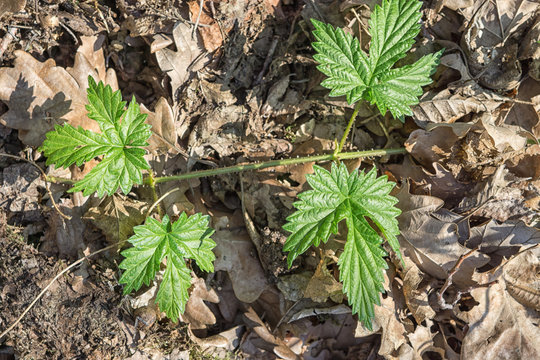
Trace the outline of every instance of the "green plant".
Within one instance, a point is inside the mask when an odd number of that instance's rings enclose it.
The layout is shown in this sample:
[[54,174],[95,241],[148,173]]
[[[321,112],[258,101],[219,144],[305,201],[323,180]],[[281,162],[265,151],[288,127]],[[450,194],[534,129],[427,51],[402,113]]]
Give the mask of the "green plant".
[[[367,327],[371,327],[374,304],[378,304],[386,265],[380,232],[400,258],[396,217],[400,211],[394,207],[397,200],[389,194],[394,185],[384,177],[377,177],[375,168],[368,172],[349,171],[339,160],[405,153],[405,149],[390,149],[353,152],[341,152],[358,112],[358,105],[350,118],[345,132],[334,153],[306,157],[275,160],[192,172],[167,177],[154,177],[144,157],[151,130],[134,98],[126,109],[120,93],[89,77],[87,116],[99,124],[101,134],[65,124],[48,133],[40,149],[47,158],[47,164],[65,167],[75,164],[79,166],[92,159],[103,158],[80,182],[48,176],[48,181],[73,184],[70,192],[83,191],[84,195],[95,193],[100,197],[114,194],[119,188],[127,195],[135,184],[149,185],[157,199],[157,183],[302,163],[333,160],[331,172],[315,165],[313,174],[306,178],[313,189],[300,194],[295,213],[290,216],[284,229],[291,232],[284,247],[288,254],[289,265],[312,245],[317,246],[338,232],[338,224],[344,219],[348,230],[347,241],[338,262],[341,280],[354,312]],[[410,105],[415,103],[423,85],[427,84],[440,54],[427,55],[414,64],[395,69],[390,68],[410,48],[419,29],[419,2],[415,0],[383,0],[383,6],[375,8],[370,26],[373,37],[369,57],[360,49],[359,42],[341,30],[314,20],[316,59],[320,62],[319,69],[329,77],[322,84],[331,89],[331,96],[346,95],[350,104],[364,98],[377,105],[382,114],[388,109],[395,117],[410,114]],[[185,260],[192,258],[203,271],[213,271],[214,247],[208,216],[183,214],[174,222],[166,215],[159,221],[151,217],[146,218],[145,224],[134,228],[135,234],[127,240],[134,246],[121,252],[125,258],[120,265],[124,272],[120,279],[126,294],[150,283],[166,259],[165,270],[156,299],[161,309],[175,322],[185,308],[192,276]]]
[[[298,195],[299,201],[294,204],[297,210],[289,217],[284,229],[291,232],[283,248],[288,252],[289,268],[297,256],[303,253],[311,246],[317,246],[322,242],[327,242],[330,236],[337,233],[339,221],[345,220],[347,228],[347,241],[338,261],[340,277],[352,309],[367,328],[371,328],[371,322],[374,316],[374,304],[380,304],[379,293],[383,291],[383,269],[387,268],[380,232],[401,259],[397,236],[399,232],[396,217],[401,213],[395,206],[397,199],[389,195],[394,185],[384,177],[377,177],[374,168],[366,174],[355,170],[349,173],[343,163],[338,166],[333,163],[331,172],[316,166],[314,175],[307,175],[307,180],[312,189]],[[405,56],[420,30],[421,2],[416,0],[382,0],[382,7],[376,5],[369,22],[369,30],[372,35],[369,56],[362,51],[359,41],[342,30],[312,19],[315,29],[313,33],[317,41],[312,44],[317,53],[314,57],[319,63],[318,69],[328,77],[321,84],[331,90],[330,96],[346,96],[348,103],[353,104],[363,99],[375,104],[384,116],[388,109],[393,116],[402,119],[404,115],[412,115],[410,106],[418,103],[418,96],[422,94],[422,86],[431,83],[430,76],[436,68],[442,51],[424,56],[413,64],[397,68],[392,68],[397,61]],[[359,108],[358,103],[335,153],[340,153],[351,129]]]
[[442,51],[424,56],[413,64],[397,68],[392,68],[397,61],[405,56],[414,43],[414,39],[420,30],[420,12],[421,2],[417,0],[382,0],[382,7],[376,5],[369,22],[369,30],[372,35],[369,56],[361,50],[359,41],[343,31],[316,20],[311,20],[316,29],[313,33],[317,41],[312,44],[317,53],[314,57],[320,64],[317,69],[329,77],[320,84],[331,90],[330,96],[340,96],[345,95],[350,105],[363,99],[375,104],[383,115],[389,110],[394,117],[401,118],[405,115],[413,115],[410,106],[418,104],[418,96],[422,94],[422,87],[432,82],[430,75],[435,71]]

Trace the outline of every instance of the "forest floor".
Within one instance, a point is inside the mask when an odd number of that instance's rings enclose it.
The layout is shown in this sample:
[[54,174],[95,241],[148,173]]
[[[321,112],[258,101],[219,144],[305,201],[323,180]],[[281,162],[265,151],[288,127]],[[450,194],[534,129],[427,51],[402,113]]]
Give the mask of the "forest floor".
[[[445,49],[432,81],[404,123],[364,102],[345,149],[352,151],[405,147],[407,154],[346,161],[349,168],[376,168],[397,184],[392,194],[399,199],[402,262],[389,250],[383,295],[370,331],[357,320],[343,294],[336,260],[345,239],[344,230],[318,249],[312,247],[288,268],[282,248],[288,233],[282,230],[298,193],[308,188],[305,175],[313,172],[313,163],[283,166],[261,170],[158,184],[158,195],[177,189],[163,200],[163,210],[173,219],[183,212],[211,214],[216,258],[214,274],[194,269],[190,298],[180,322],[172,323],[155,304],[157,283],[123,297],[120,281],[122,256],[115,249],[91,257],[53,282],[39,301],[0,341],[0,359],[165,359],[242,358],[265,359],[540,359],[540,143],[540,4],[529,0],[458,1],[434,0],[423,2],[422,28],[411,53],[400,62],[409,64],[425,54]],[[357,36],[364,50],[369,47],[368,19],[378,0],[210,0],[103,1],[11,0],[0,3],[0,333],[8,329],[58,273],[84,256],[130,237],[133,226],[142,224],[152,201],[147,187],[136,187],[126,196],[119,193],[102,198],[67,192],[69,185],[46,182],[34,162],[50,176],[80,180],[95,164],[56,170],[37,149],[56,124],[68,123],[90,129],[94,126],[86,116],[88,75],[119,89],[127,102],[134,96],[153,127],[147,158],[157,176],[266,160],[332,153],[354,109],[342,98],[329,97],[314,57],[311,18],[320,19]],[[51,197],[71,219],[67,220],[54,209]]]

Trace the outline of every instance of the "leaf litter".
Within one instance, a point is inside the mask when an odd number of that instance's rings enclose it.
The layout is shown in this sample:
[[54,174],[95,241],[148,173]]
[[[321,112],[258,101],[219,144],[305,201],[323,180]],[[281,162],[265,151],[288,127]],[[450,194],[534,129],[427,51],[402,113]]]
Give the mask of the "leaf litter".
[[[514,0],[483,2],[461,1],[425,5],[420,44],[409,61],[445,46],[434,84],[427,88],[404,125],[379,116],[368,106],[362,106],[354,134],[353,149],[368,149],[394,143],[407,147],[408,156],[366,161],[360,165],[368,170],[374,162],[399,183],[400,235],[404,264],[393,258],[386,258],[385,292],[375,309],[376,325],[371,332],[360,325],[339,289],[336,259],[346,235],[344,227],[321,251],[309,250],[291,270],[284,265],[282,224],[291,212],[294,196],[305,188],[305,175],[313,172],[313,163],[237,175],[159,184],[159,194],[175,191],[162,205],[164,213],[172,217],[201,210],[223,220],[216,221],[216,272],[208,275],[192,264],[194,278],[183,320],[189,327],[171,325],[154,305],[157,284],[153,283],[122,302],[115,253],[91,261],[63,280],[43,299],[53,310],[63,303],[65,330],[52,323],[43,305],[0,346],[11,346],[19,356],[42,357],[43,351],[57,351],[60,357],[81,355],[118,358],[181,358],[191,343],[221,357],[326,359],[379,357],[391,358],[537,358],[539,297],[538,270],[540,167],[538,155],[540,87],[539,82],[538,3]],[[9,26],[22,24],[15,33],[3,31],[0,103],[1,150],[9,153],[41,145],[46,132],[61,122],[97,131],[86,116],[86,78],[90,74],[123,91],[125,101],[134,93],[153,128],[147,160],[162,177],[201,168],[330,151],[345,126],[345,120],[352,111],[342,99],[332,99],[317,85],[323,79],[312,60],[309,18],[323,19],[358,36],[365,52],[370,39],[367,20],[375,2],[357,1],[333,2],[228,1],[192,1],[174,9],[162,1],[135,5],[121,1],[114,7],[81,3],[68,6],[39,1],[37,9],[27,4],[26,12],[6,13],[1,21]],[[66,196],[64,187],[55,184],[54,196],[61,197],[62,210],[78,218],[67,222],[52,212],[40,215],[50,205],[39,176],[28,164],[2,160],[1,212],[7,215],[0,228],[22,224],[24,239],[36,247],[21,244],[3,234],[2,258],[0,301],[0,328],[7,326],[62,264],[128,236],[132,224],[139,224],[153,196],[141,188],[100,201],[75,194]],[[31,16],[38,10],[61,19],[34,26]],[[27,290],[20,292],[14,284],[24,273]],[[83,323],[101,338],[85,337]],[[79,168],[58,176],[77,178]],[[76,339],[68,345],[61,338]],[[245,213],[253,221],[248,227]]]

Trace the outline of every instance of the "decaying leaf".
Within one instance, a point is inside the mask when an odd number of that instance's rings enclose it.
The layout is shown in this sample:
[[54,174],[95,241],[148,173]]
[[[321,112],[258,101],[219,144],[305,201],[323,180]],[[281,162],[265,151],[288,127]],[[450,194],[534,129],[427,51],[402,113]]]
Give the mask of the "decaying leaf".
[[214,234],[213,238],[217,245],[214,251],[216,255],[216,260],[214,265],[216,271],[222,270],[227,271],[230,277],[236,297],[241,301],[247,303],[251,303],[258,299],[261,294],[268,285],[266,277],[258,259],[256,251],[247,233],[243,232],[233,232],[229,230],[219,230]]
[[113,69],[106,70],[102,46],[105,36],[81,36],[82,44],[77,51],[73,68],[65,69],[56,65],[53,58],[41,63],[25,51],[16,50],[14,68],[0,67],[0,99],[6,103],[9,110],[0,116],[0,123],[8,127],[19,130],[19,137],[23,143],[32,146],[40,146],[45,138],[45,134],[54,128],[54,124],[62,124],[66,122],[75,127],[81,126],[88,130],[99,132],[98,123],[88,120],[86,107],[87,101],[86,90],[88,86],[88,76],[110,85],[115,91],[118,87],[116,75]]
[[479,76],[479,81],[483,86],[493,89],[509,90],[516,87],[521,76],[521,65],[517,58],[520,44],[517,39],[526,30],[539,7],[538,2],[527,0],[499,0],[495,1],[477,1],[471,9],[467,28],[463,35],[461,43],[468,58],[468,62],[473,74]]
[[479,288],[472,290],[471,294],[479,304],[467,314],[466,320],[469,324],[470,328],[463,341],[461,355],[463,359],[481,360],[490,359],[536,359],[540,357],[540,331],[536,323],[538,319],[537,315],[531,310],[524,307],[507,292],[503,283],[497,283],[487,288]]
[[342,291],[343,285],[331,274],[326,265],[327,261],[323,259],[317,268],[315,273],[310,280],[305,290],[304,296],[318,302],[324,302],[329,298],[338,303],[343,302],[343,293]]
[[146,202],[139,201],[120,194],[114,194],[111,196],[105,197],[101,203],[94,207],[92,207],[85,213],[84,218],[93,221],[94,225],[102,231],[110,243],[116,243],[120,241],[126,240],[129,236],[133,234],[133,227],[143,223],[149,206]]
[[470,82],[457,89],[445,89],[441,91],[431,91],[424,94],[420,100],[419,104],[412,108],[415,121],[420,125],[424,126],[430,123],[453,123],[468,114],[484,112],[491,112],[509,99],[484,89],[473,83]]
[[177,50],[175,51],[165,48],[155,52],[156,58],[161,69],[170,77],[173,96],[174,97],[176,90],[190,78],[194,71],[199,69],[203,61],[195,62],[202,53],[202,45],[200,40],[196,39],[194,40],[191,35],[192,27],[184,22],[178,22],[174,27],[173,32],[173,36]]

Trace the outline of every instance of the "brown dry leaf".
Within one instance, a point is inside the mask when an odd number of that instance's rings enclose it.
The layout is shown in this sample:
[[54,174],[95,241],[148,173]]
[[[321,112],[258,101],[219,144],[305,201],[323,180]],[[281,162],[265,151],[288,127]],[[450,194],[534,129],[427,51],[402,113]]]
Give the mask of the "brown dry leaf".
[[216,322],[216,317],[210,309],[205,303],[205,301],[213,303],[219,303],[219,298],[214,289],[208,286],[202,278],[199,278],[192,274],[193,277],[192,282],[192,287],[190,291],[190,296],[186,306],[184,314],[179,315],[181,321],[189,324],[191,329],[206,329],[208,325],[214,325]]
[[214,265],[216,271],[227,271],[231,280],[236,297],[242,302],[249,303],[256,301],[268,285],[267,280],[258,258],[257,253],[247,233],[243,231],[241,232],[233,232],[229,230],[217,230],[212,238],[218,244],[214,250],[216,257]]
[[32,165],[28,163],[17,163],[4,168],[0,175],[0,205],[5,209],[22,217],[18,221],[33,222],[41,221],[42,217],[41,210],[39,204],[40,195],[39,188],[44,188],[45,184],[41,177],[40,172]]
[[263,342],[257,343],[264,349],[272,352],[282,359],[298,360],[299,358],[280,338],[273,335],[265,324],[250,306],[244,313],[244,322]]
[[[434,325],[432,321],[426,321],[427,326],[418,325],[413,333],[406,334],[415,352],[413,360],[420,360],[426,358],[434,357],[433,353],[439,354],[441,359],[447,359],[444,349],[436,346],[434,342],[434,334],[431,333],[430,328]],[[429,352],[433,354],[429,354]]]
[[399,317],[396,308],[395,302],[391,295],[382,298],[381,305],[375,305],[374,310],[375,315],[372,323],[373,329],[372,331],[368,330],[359,322],[355,331],[355,337],[359,338],[380,332],[382,332],[381,337],[381,343],[379,351],[379,355],[386,357],[389,356],[397,350],[403,345],[407,343],[405,336],[406,332],[403,323]]
[[422,165],[433,172],[432,164],[446,158],[450,154],[452,146],[456,143],[458,139],[451,127],[447,126],[439,126],[430,131],[426,131],[421,129],[416,130],[411,133],[408,139],[405,143],[405,147],[410,154]]
[[429,91],[422,96],[418,105],[412,107],[415,122],[424,128],[429,123],[453,123],[468,114],[486,112],[491,112],[510,99],[504,97],[487,90],[480,88],[476,83],[468,82],[461,87],[453,89],[446,88],[441,91]]
[[519,255],[504,266],[503,276],[506,285],[506,289],[514,298],[524,306],[540,312],[540,258],[538,257],[539,251],[529,250]]
[[174,120],[174,115],[172,109],[165,98],[160,98],[155,106],[154,112],[150,112],[144,105],[140,105],[141,112],[147,114],[146,123],[152,126],[152,135],[149,139],[147,149],[151,152],[160,152],[165,153],[170,150],[174,153],[178,153],[182,151],[178,147],[176,130]]
[[178,22],[174,27],[173,32],[173,36],[177,50],[175,51],[166,48],[156,51],[155,55],[160,68],[164,72],[170,77],[173,97],[174,99],[177,89],[181,86],[191,77],[193,73],[202,67],[205,58],[200,58],[202,51],[202,42],[198,39],[193,39],[191,35],[192,27],[182,22]]
[[471,294],[479,304],[466,314],[460,315],[471,327],[463,340],[461,355],[463,359],[479,360],[492,359],[540,359],[540,331],[537,325],[538,317],[534,311],[526,308],[514,299],[506,290],[503,281],[486,288],[479,288],[472,290]]
[[492,138],[495,148],[501,153],[510,148],[515,151],[523,149],[527,143],[527,137],[522,134],[520,127],[506,124],[498,125],[495,124],[495,120],[492,115],[485,113],[480,118],[481,123],[488,135]]
[[336,280],[327,267],[327,263],[328,259],[323,259],[317,267],[315,272],[307,285],[304,295],[305,297],[310,298],[316,302],[325,302],[329,297],[333,302],[339,303],[343,301],[342,284]]
[[[502,165],[487,179],[483,182],[477,184],[475,189],[469,195],[462,198],[456,209],[457,213],[465,213],[473,210],[475,215],[498,220],[499,221],[505,221],[509,219],[520,219],[528,223],[533,219],[537,212],[526,200],[535,188],[534,184],[524,179],[519,179],[514,176]],[[537,196],[540,195],[537,188]]]
[[503,258],[513,255],[522,250],[523,247],[536,246],[540,243],[540,230],[534,227],[529,227],[522,222],[510,221],[500,224],[493,220],[482,226],[471,228],[471,235],[466,244],[470,248],[479,246],[479,251],[487,255],[491,258],[491,265],[496,266],[502,262]]
[[470,12],[464,12],[466,19],[470,15],[467,29],[464,33],[461,42],[464,50],[467,55],[471,71],[474,76],[479,75],[479,83],[486,87],[498,90],[509,90],[516,87],[521,76],[521,65],[517,58],[519,45],[518,38],[526,29],[539,7],[538,1],[520,0],[497,0],[495,1],[481,1],[475,2],[474,7],[469,8]]
[[425,320],[433,319],[436,314],[429,304],[428,294],[432,291],[430,281],[426,281],[428,276],[417,267],[405,251],[403,259],[405,263],[405,273],[402,274],[403,280],[403,294],[408,308],[419,325]]
[[528,78],[523,81],[519,87],[516,99],[521,102],[517,103],[513,103],[512,108],[506,113],[501,114],[504,118],[504,122],[505,124],[518,126],[531,134],[536,138],[540,138],[540,81],[536,81],[532,78]]
[[87,118],[85,106],[87,103],[86,90],[88,86],[88,76],[91,75],[97,81],[103,81],[114,89],[118,89],[116,75],[113,69],[106,70],[102,46],[105,36],[81,36],[82,44],[77,51],[73,68],[65,69],[56,65],[52,58],[44,62],[40,62],[27,53],[19,50],[15,51],[14,68],[0,68],[0,99],[6,103],[9,110],[0,116],[0,123],[8,127],[19,130],[19,137],[23,143],[32,146],[40,146],[45,138],[45,134],[53,129],[55,124],[62,124],[66,122],[75,127],[81,126],[86,129],[98,132],[99,128],[96,122]]
[[6,13],[16,13],[24,9],[26,5],[26,0],[5,0],[0,3],[0,17],[1,17]]
[[540,39],[540,18],[537,19],[535,23],[528,32],[523,40],[522,45],[520,49],[519,59],[522,60],[530,59],[528,75],[529,74],[531,78],[537,81],[540,81],[540,43],[538,43],[538,39]]
[[90,208],[84,215],[84,219],[92,220],[95,226],[103,232],[109,243],[116,243],[127,239],[133,232],[133,227],[142,224],[146,217],[146,213],[149,207],[146,202],[139,201],[120,194],[114,194],[105,198],[98,205]]
[[[212,52],[219,48],[223,44],[223,39],[220,27],[214,19],[206,13],[205,5],[203,6],[203,10],[200,15],[199,24],[205,25],[207,26],[201,26],[197,29],[202,39],[205,48],[208,52]],[[190,0],[188,4],[192,19],[197,19],[200,11],[200,0]]]
[[[399,200],[398,207],[402,210],[402,214],[398,217],[404,247],[410,251],[410,256],[420,269],[432,276],[439,279],[446,279],[450,270],[461,256],[470,250],[462,245],[459,240],[468,237],[468,225],[462,218],[448,211],[434,212],[442,207],[442,201],[434,197],[422,195],[410,195],[405,185],[396,196]],[[488,262],[489,258],[485,255],[478,252],[466,258],[453,278],[454,283],[462,285],[471,285],[475,283],[470,278],[475,269],[484,265]]]

